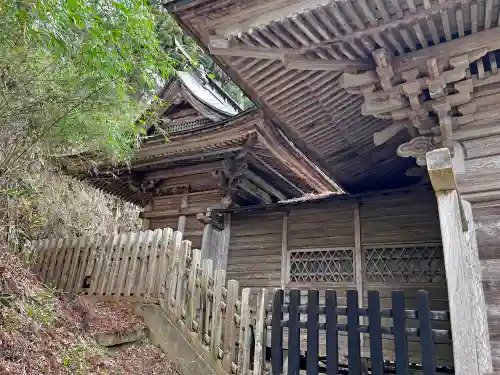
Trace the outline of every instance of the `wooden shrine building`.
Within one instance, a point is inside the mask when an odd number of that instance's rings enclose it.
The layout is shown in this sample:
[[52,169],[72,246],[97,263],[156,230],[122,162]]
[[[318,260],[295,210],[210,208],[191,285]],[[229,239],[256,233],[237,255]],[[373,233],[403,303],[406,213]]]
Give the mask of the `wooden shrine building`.
[[[379,290],[424,288],[432,291],[434,308],[450,307],[453,348],[443,342],[440,363],[453,364],[458,375],[480,375],[500,372],[500,294],[497,286],[500,279],[500,127],[497,118],[500,113],[500,0],[468,1],[414,0],[172,0],[165,5],[187,32],[194,37],[255,103],[257,107],[243,111],[204,75],[182,72],[167,84],[161,96],[170,104],[161,115],[161,126],[170,139],[165,144],[163,131],[149,133],[130,167],[110,168],[98,164],[99,174],[93,172],[94,165],[68,164],[69,171],[104,190],[144,206],[149,228],[173,227],[182,231],[203,253],[243,285],[255,287],[357,288],[362,306],[367,287]],[[434,190],[421,185],[430,179]],[[390,353],[391,342],[383,347]]]
[[212,229],[209,221],[223,222],[223,217],[210,218],[210,211],[229,207],[268,204],[308,194],[336,194],[343,193],[342,189],[312,162],[280,131],[267,126],[267,120],[262,111],[255,107],[243,111],[208,77],[200,72],[181,72],[167,83],[159,96],[167,104],[159,115],[158,125],[150,129],[130,166],[110,166],[102,161],[91,163],[90,158],[77,155],[60,159],[71,174],[85,180],[96,187],[146,208],[140,215],[145,219],[144,230],[169,227],[180,231],[193,242],[193,246],[204,250],[206,256],[217,256],[208,254],[209,248],[215,249],[229,238],[227,233]]
[[[425,179],[428,169],[436,193],[447,274],[456,367],[462,369],[467,366],[467,355],[457,355],[468,336],[462,333],[464,321],[480,314],[458,312],[455,305],[472,293],[485,294],[486,303],[475,304],[488,316],[489,341],[496,372],[500,371],[500,339],[498,332],[500,301],[497,285],[500,278],[500,177],[500,126],[497,119],[500,112],[500,5],[498,0],[469,1],[417,0],[244,0],[173,0],[165,5],[185,30],[199,42],[231,77],[268,116],[267,128],[281,132],[315,162],[349,194],[396,188],[416,183],[418,176]],[[456,262],[465,261],[448,227],[456,217],[445,212],[458,198],[464,232],[474,216],[478,249],[472,251],[481,263],[469,263],[465,268],[482,277],[476,280],[471,293],[462,288],[467,283]],[[463,239],[475,249],[476,235]],[[453,165],[449,165],[443,149],[451,154]],[[420,198],[415,194],[413,203],[418,206]],[[460,314],[462,322],[452,325]],[[438,174],[445,170],[451,173],[452,168],[455,174]],[[456,186],[459,195],[450,195]],[[468,216],[469,201],[473,212]],[[487,365],[476,371],[488,370]]]

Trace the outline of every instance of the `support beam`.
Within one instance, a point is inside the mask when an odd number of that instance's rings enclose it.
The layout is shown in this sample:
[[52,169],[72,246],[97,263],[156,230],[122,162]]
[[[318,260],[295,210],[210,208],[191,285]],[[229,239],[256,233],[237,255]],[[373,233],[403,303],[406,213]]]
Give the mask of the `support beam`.
[[492,373],[492,363],[488,329],[486,304],[481,279],[481,273],[474,225],[470,203],[462,200],[458,193],[452,159],[448,149],[444,148],[428,152],[426,156],[429,175],[437,197],[446,273],[453,340],[453,348],[456,374],[479,375]]
[[290,69],[302,70],[341,71],[350,68],[354,68],[364,70],[371,70],[375,65],[369,60],[365,60],[361,59],[357,60],[335,60],[313,59],[308,59],[303,56],[284,54],[282,58],[284,66]]
[[272,203],[272,199],[269,193],[268,193],[257,186],[248,180],[246,179],[242,179],[242,180],[238,182],[238,187],[244,191],[260,201],[260,202],[269,204]]
[[248,158],[256,167],[260,167],[261,165],[263,170],[269,172],[274,176],[292,188],[293,190],[301,195],[305,195],[305,191],[304,191],[273,167],[266,162],[258,156],[254,154],[250,154]]
[[229,245],[231,228],[231,214],[224,214],[224,228],[222,232],[221,231],[221,236],[218,249],[217,248],[216,265],[216,269],[226,270]]
[[246,171],[245,169],[244,175],[256,185],[263,189],[266,192],[274,196],[280,200],[286,200],[287,198],[283,193],[273,186],[268,183],[262,178],[253,172],[247,169]]

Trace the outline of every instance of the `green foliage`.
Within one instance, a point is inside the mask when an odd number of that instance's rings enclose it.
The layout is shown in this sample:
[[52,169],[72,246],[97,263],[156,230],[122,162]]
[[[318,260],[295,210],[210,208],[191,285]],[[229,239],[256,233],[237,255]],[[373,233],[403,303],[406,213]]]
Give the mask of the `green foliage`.
[[171,73],[176,62],[163,51],[157,37],[155,14],[147,3],[140,0],[0,0],[0,12],[2,19],[0,38],[0,136],[3,142],[0,158],[0,168],[4,174],[23,158],[36,157],[38,153],[57,150],[76,150],[89,148],[102,151],[118,159],[125,159],[130,156],[141,128],[136,122],[161,80]]

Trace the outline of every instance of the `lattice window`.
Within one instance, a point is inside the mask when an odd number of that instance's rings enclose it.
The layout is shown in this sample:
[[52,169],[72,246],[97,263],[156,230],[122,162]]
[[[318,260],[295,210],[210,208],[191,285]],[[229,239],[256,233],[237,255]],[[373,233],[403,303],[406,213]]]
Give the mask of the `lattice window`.
[[442,247],[441,245],[415,245],[413,246],[391,246],[372,248],[365,248],[365,272],[367,281],[378,282],[394,281],[403,282],[441,282],[446,280]]
[[299,283],[312,283],[321,282],[342,283],[354,281],[354,268],[353,249],[308,249],[306,250],[292,250],[289,254],[289,281]]

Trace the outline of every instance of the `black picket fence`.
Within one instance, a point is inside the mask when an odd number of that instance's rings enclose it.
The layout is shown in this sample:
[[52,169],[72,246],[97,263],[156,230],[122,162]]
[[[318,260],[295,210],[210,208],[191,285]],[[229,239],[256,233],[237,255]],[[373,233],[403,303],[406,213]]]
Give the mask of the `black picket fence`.
[[[368,373],[372,375],[383,375],[389,373],[400,375],[409,375],[411,369],[415,369],[415,364],[410,364],[408,350],[408,337],[417,337],[420,343],[421,363],[417,366],[422,375],[435,375],[437,371],[435,352],[435,341],[451,338],[451,330],[432,329],[432,321],[449,321],[449,311],[430,311],[429,298],[427,291],[418,291],[416,298],[417,303],[415,311],[406,309],[403,291],[392,291],[392,309],[381,309],[379,292],[373,291],[368,292],[368,308],[360,308],[358,302],[358,291],[348,290],[346,306],[337,306],[337,293],[333,290],[325,290],[325,304],[320,306],[320,295],[318,290],[309,290],[307,296],[307,305],[300,305],[301,291],[296,289],[289,291],[288,303],[284,303],[285,292],[281,289],[275,291],[272,308],[271,331],[271,375],[281,375],[283,370],[284,335],[283,328],[288,327],[288,375],[299,375],[300,371],[305,369],[308,375],[316,375],[321,372],[331,375],[345,374],[352,375],[366,374],[361,355],[361,333],[369,334],[369,343],[370,353]],[[388,370],[385,364],[383,346],[383,335],[390,335],[394,341],[395,368]],[[339,332],[347,332],[347,364],[339,363]],[[305,358],[301,356],[300,329],[307,331],[307,350]],[[326,338],[325,356],[320,358],[319,337],[320,331],[324,331]],[[392,327],[387,327],[382,324],[382,318],[392,318]],[[407,328],[407,321],[417,321],[418,328]],[[368,325],[360,325],[360,317],[368,317]],[[300,321],[301,314],[307,315],[307,321]],[[326,365],[322,372],[319,366],[320,362]],[[341,319],[348,324],[339,322],[339,317],[347,317]],[[321,323],[320,314],[325,317]],[[288,314],[288,318],[284,320],[284,314]]]

